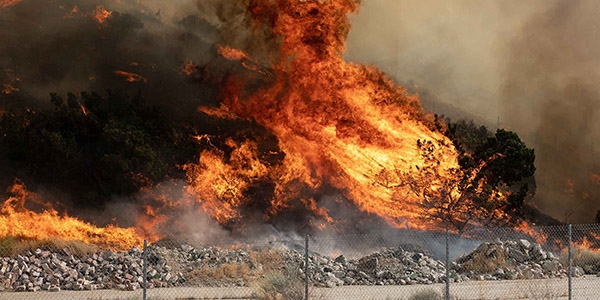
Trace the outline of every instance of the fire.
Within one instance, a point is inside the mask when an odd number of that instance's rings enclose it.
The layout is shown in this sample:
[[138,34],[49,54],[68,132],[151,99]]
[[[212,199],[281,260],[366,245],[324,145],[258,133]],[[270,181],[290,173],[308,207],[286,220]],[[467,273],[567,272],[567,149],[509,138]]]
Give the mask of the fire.
[[133,83],[134,82],[147,82],[147,79],[141,75],[135,73],[123,71],[121,70],[115,70],[114,73],[124,78],[126,80],[125,81]]
[[13,92],[19,91],[20,89],[14,86],[16,82],[20,81],[20,78],[16,77],[13,70],[11,69],[6,69],[5,72],[6,77],[9,81],[7,83],[3,83],[2,86],[3,87],[2,92],[3,93],[7,95],[11,94]]
[[0,9],[3,9],[17,4],[18,3],[22,1],[20,0],[0,0]]
[[256,155],[256,145],[249,142],[239,145],[230,139],[226,143],[235,149],[232,153],[228,164],[224,161],[222,153],[204,151],[200,156],[200,160],[198,164],[190,164],[184,167],[188,170],[188,181],[192,187],[200,187],[202,186],[210,188],[195,188],[190,190],[190,193],[194,195],[199,199],[203,199],[202,204],[203,208],[220,223],[224,224],[228,221],[238,216],[238,208],[242,205],[246,204],[249,199],[243,195],[252,182],[268,175],[268,169],[266,165],[259,161]]
[[591,174],[590,175],[590,182],[591,182],[597,185],[600,185],[600,175],[598,174],[593,173]]
[[575,188],[573,180],[570,178],[569,178],[566,183],[565,188],[565,192],[570,195],[573,196],[575,195]]
[[534,239],[538,244],[545,244],[548,238],[548,235],[538,229],[535,229],[530,226],[527,222],[523,221],[520,225],[516,227],[517,230],[523,232],[523,233],[528,235]]
[[[42,202],[38,195],[28,191],[22,182],[16,181],[10,190],[11,196],[0,206],[0,237],[12,236],[38,240],[56,237],[66,240],[74,240],[119,250],[125,250],[135,246],[143,245],[143,238],[137,234],[134,228],[122,228],[112,225],[104,227],[98,227],[67,215],[60,215],[57,211],[47,204]],[[44,206],[44,210],[39,213],[30,210],[25,207],[26,202],[32,202]]]
[[95,19],[99,24],[103,24],[112,14],[112,12],[106,10],[103,5],[98,5],[93,12],[93,15]]
[[86,107],[81,103],[79,103],[80,108],[83,114],[87,116],[88,114]]
[[196,72],[198,65],[194,64],[190,58],[183,63],[181,67],[181,71],[188,76],[190,76],[195,72]]
[[[248,12],[254,18],[257,27],[266,26],[282,40],[279,58],[269,69],[275,78],[273,83],[248,95],[244,78],[235,77],[230,79],[223,93],[223,102],[220,110],[200,109],[205,112],[222,116],[227,112],[239,118],[254,120],[272,132],[279,139],[279,147],[286,154],[282,166],[269,166],[257,158],[256,148],[249,144],[233,145],[232,158],[227,161],[216,151],[202,152],[200,163],[186,166],[191,189],[206,211],[222,223],[240,217],[237,209],[250,200],[243,197],[252,181],[268,178],[275,183],[275,193],[268,214],[275,215],[299,202],[325,220],[332,221],[326,210],[318,206],[318,199],[303,196],[304,189],[313,191],[325,186],[335,187],[364,211],[378,215],[394,226],[422,227],[427,225],[419,216],[418,200],[401,181],[402,176],[394,177],[393,172],[418,176],[418,168],[426,164],[417,141],[429,141],[443,172],[457,167],[455,150],[442,134],[432,130],[430,117],[423,113],[417,96],[409,94],[404,88],[395,86],[387,76],[376,69],[345,62],[342,57],[346,35],[349,29],[347,14],[356,11],[358,3],[354,1],[278,1],[256,0],[249,5]],[[220,46],[219,53],[229,60],[238,60],[246,67],[252,70],[264,68],[242,51]],[[394,184],[378,184],[382,173],[388,173]]]

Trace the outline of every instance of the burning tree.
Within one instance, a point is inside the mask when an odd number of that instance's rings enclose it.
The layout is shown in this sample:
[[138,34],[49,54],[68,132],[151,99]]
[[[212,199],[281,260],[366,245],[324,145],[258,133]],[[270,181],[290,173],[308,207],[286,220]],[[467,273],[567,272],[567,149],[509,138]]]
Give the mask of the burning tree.
[[418,169],[417,176],[403,176],[404,184],[409,186],[412,192],[423,199],[420,203],[424,218],[438,220],[462,233],[470,222],[485,225],[514,225],[520,215],[519,211],[529,193],[528,181],[535,172],[534,160],[535,160],[534,150],[526,147],[516,133],[500,129],[492,136],[483,125],[478,128],[471,122],[460,121],[456,123],[450,123],[446,132],[459,151],[459,167],[448,170],[441,169],[433,142],[427,141],[417,141],[422,155],[428,163]]

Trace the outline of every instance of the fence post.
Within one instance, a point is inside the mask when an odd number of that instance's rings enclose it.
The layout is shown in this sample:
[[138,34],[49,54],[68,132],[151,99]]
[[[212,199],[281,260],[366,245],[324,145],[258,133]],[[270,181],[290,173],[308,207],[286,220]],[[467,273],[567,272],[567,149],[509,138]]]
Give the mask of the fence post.
[[147,298],[147,252],[147,240],[144,240],[143,251],[143,272],[142,270],[143,276],[143,300],[146,300]]
[[449,249],[449,230],[447,227],[446,231],[445,240],[445,247],[446,252],[445,256],[446,272],[446,286],[445,299],[448,300],[450,299],[450,270]]
[[570,223],[568,226],[568,300],[572,300],[572,226]]
[[309,243],[309,236],[307,233],[305,236],[305,271],[304,269],[305,277],[305,300],[309,300],[309,287],[308,289],[309,281],[309,277],[308,273],[309,269],[309,249],[308,251]]

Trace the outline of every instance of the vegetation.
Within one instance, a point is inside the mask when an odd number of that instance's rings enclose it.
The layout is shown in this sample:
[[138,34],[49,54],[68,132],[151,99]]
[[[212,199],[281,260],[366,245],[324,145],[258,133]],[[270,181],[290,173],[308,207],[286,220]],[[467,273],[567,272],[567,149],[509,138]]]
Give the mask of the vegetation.
[[[453,143],[459,154],[458,160],[459,168],[443,171],[438,163],[436,149],[430,141],[416,141],[428,164],[418,170],[419,175],[412,178],[406,178],[407,183],[422,200],[421,205],[425,218],[439,220],[460,231],[472,222],[489,225],[501,226],[516,222],[519,218],[526,198],[531,195],[529,186],[535,171],[535,157],[534,150],[527,147],[517,134],[503,129],[498,129],[494,135],[483,126],[477,126],[471,121],[462,120],[455,122],[448,121],[445,134]],[[431,188],[431,182],[437,182],[440,188]]]
[[68,241],[58,238],[52,238],[41,240],[30,240],[9,236],[0,238],[0,257],[13,257],[18,254],[23,254],[29,251],[33,252],[38,249],[45,251],[67,251],[76,257],[82,257],[89,254],[96,253],[101,250],[98,247],[78,241]]
[[100,207],[106,198],[116,195],[128,195],[167,177],[183,177],[175,166],[185,162],[196,153],[190,140],[192,135],[186,128],[177,127],[154,107],[146,105],[141,95],[130,97],[117,93],[108,92],[106,97],[94,93],[90,94],[82,93],[80,98],[70,93],[66,100],[55,94],[51,95],[52,110],[38,110],[27,108],[3,115],[0,121],[0,129],[3,134],[1,143],[11,161],[19,166],[27,176],[38,182],[54,185],[67,191],[72,191],[75,204],[83,204],[87,206]]
[[534,165],[535,157],[534,150],[527,147],[515,132],[499,129],[492,135],[485,126],[476,127],[472,121],[460,120],[456,122],[448,122],[448,128],[446,134],[453,142],[459,153],[459,166],[468,173],[476,173],[470,183],[471,188],[483,186],[483,191],[475,194],[484,201],[492,197],[491,193],[495,190],[502,190],[506,196],[508,209],[517,210],[523,205],[529,191],[529,185],[528,181],[534,174],[536,169]]
[[272,272],[265,275],[262,279],[255,283],[254,288],[256,292],[255,297],[262,300],[278,300],[282,299],[297,300],[301,300],[305,298],[305,292],[303,279],[299,277],[296,266],[288,265],[284,270]]
[[433,289],[426,289],[417,292],[410,296],[409,300],[440,300],[444,299],[442,294],[439,293]]
[[[600,252],[594,249],[590,249],[589,247],[581,245],[574,245],[572,249],[572,266],[580,266],[586,274],[598,274],[600,271]],[[564,266],[568,266],[568,249],[563,249],[560,255],[560,261]]]

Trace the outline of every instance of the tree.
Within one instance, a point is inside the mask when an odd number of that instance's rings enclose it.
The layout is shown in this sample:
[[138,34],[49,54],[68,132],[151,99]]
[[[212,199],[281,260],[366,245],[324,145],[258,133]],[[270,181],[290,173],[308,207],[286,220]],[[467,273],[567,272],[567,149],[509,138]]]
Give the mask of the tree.
[[168,177],[184,177],[184,173],[175,166],[189,161],[189,153],[198,153],[192,142],[192,132],[187,132],[185,128],[177,127],[154,107],[146,105],[140,94],[133,97],[108,91],[106,95],[82,93],[79,97],[69,93],[66,100],[55,94],[51,95],[52,110],[37,110],[29,108],[3,115],[0,121],[0,127],[3,137],[0,141],[12,161],[21,165],[26,174],[37,182],[57,186],[63,190],[72,192],[73,202],[77,205],[97,207],[102,206],[106,199],[116,195],[125,196],[132,194],[142,187],[147,187]]
[[484,126],[477,126],[472,122],[462,120],[456,123],[448,122],[447,136],[451,139],[459,154],[458,161],[459,167],[451,170],[442,170],[440,165],[436,163],[436,154],[431,142],[419,141],[417,143],[427,164],[421,167],[416,174],[406,175],[405,180],[413,192],[422,199],[420,205],[423,210],[425,218],[441,221],[462,232],[471,221],[487,225],[505,225],[516,221],[520,215],[520,209],[524,204],[525,198],[530,195],[528,184],[535,172],[535,157],[534,150],[527,147],[514,132],[498,129],[493,136]]

